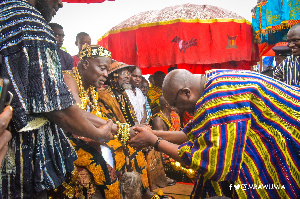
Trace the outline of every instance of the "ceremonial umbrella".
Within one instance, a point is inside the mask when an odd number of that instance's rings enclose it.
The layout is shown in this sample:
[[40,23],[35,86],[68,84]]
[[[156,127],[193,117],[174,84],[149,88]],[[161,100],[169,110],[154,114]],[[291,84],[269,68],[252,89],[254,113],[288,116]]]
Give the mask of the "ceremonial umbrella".
[[161,10],[144,12],[133,16],[114,27],[98,40],[98,44],[108,48],[112,53],[112,57],[116,60],[141,67],[143,74],[151,74],[158,70],[167,72],[168,67],[176,65],[179,68],[185,68],[194,73],[203,73],[206,69],[218,68],[251,69],[249,68],[259,60],[257,45],[253,45],[253,31],[250,23],[245,19],[234,13],[215,6],[205,5],[184,4],[165,8]]
[[266,43],[272,45],[286,40],[286,35],[290,27],[300,22],[300,0],[259,0],[257,6],[252,9],[252,23],[254,30],[256,34],[256,39],[261,43]]

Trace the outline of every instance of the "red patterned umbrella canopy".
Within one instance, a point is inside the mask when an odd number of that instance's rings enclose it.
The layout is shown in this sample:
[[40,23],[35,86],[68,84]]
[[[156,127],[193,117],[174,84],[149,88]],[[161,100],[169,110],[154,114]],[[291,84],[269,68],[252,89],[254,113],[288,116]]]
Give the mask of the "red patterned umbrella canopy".
[[98,40],[98,44],[108,48],[112,53],[113,58],[119,61],[139,66],[142,70],[144,74],[151,74],[158,70],[166,72],[169,66],[177,65],[178,68],[184,68],[189,70],[194,73],[203,73],[206,69],[218,68],[250,69],[259,59],[257,45],[253,44],[253,33],[251,25],[247,20],[234,13],[215,6],[205,5],[184,4],[165,8],[161,10],[144,12],[133,16],[114,27],[107,33]]

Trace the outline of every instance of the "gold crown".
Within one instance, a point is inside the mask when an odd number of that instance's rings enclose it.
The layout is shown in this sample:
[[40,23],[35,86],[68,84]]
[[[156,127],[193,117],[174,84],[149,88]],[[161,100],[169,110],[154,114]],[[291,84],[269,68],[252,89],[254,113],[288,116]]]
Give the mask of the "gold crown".
[[80,52],[80,60],[81,60],[85,58],[96,57],[111,57],[111,52],[109,51],[105,48],[101,46],[97,45],[92,45],[90,46],[86,44],[84,44],[81,51]]

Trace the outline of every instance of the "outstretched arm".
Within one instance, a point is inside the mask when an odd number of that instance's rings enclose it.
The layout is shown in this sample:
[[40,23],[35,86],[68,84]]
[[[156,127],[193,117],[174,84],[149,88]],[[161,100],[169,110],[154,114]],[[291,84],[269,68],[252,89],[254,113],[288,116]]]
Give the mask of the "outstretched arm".
[[52,112],[45,113],[45,116],[51,121],[52,121],[62,128],[66,131],[71,132],[77,135],[87,137],[97,141],[106,142],[112,139],[113,139],[113,134],[112,136],[111,131],[112,121],[106,122],[106,124],[101,126],[100,128],[96,128],[84,115],[84,111],[80,109],[77,105],[73,105],[63,110],[52,111]]
[[[112,121],[108,122],[97,117],[90,113],[89,114],[85,111],[81,110],[77,105],[73,105],[65,109],[53,111],[44,114],[49,120],[54,122],[66,131],[71,132],[77,135],[90,138],[97,141],[106,142],[114,138],[111,132]],[[69,87],[70,90],[76,102],[81,102],[79,97],[77,83],[69,74],[65,74],[65,81]],[[92,123],[91,120],[87,118],[90,117],[94,119]],[[100,128],[95,128],[100,126]]]
[[[141,149],[150,146],[154,147],[155,144],[158,138],[157,136],[153,134],[153,133],[149,128],[141,127],[135,127],[134,130],[139,132],[135,137],[130,139],[128,143],[133,147],[136,148]],[[158,150],[168,155],[172,158],[176,160],[181,162],[181,159],[178,154],[178,149],[179,145],[171,143],[165,140],[161,140],[158,145]]]
[[166,131],[158,130],[154,130],[153,132],[157,137],[161,137],[165,140],[172,143],[181,145],[182,144],[190,140],[188,139],[187,135],[182,131]]

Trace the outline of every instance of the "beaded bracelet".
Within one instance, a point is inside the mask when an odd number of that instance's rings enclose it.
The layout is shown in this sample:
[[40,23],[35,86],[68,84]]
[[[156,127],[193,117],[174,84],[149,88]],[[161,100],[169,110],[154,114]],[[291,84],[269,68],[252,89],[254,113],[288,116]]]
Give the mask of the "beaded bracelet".
[[126,123],[121,123],[117,121],[116,123],[118,126],[118,130],[116,135],[114,135],[114,137],[115,139],[119,137],[120,137],[122,145],[125,146],[126,146],[127,142],[130,138],[130,125]]

